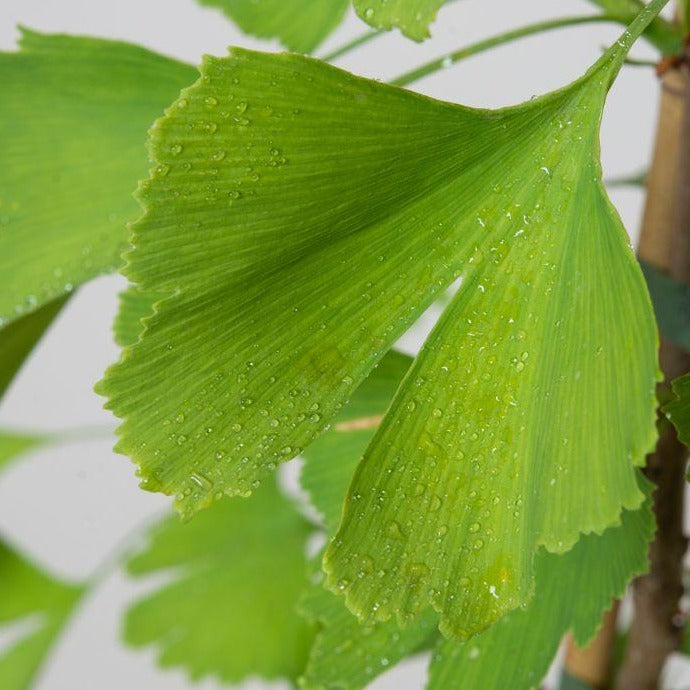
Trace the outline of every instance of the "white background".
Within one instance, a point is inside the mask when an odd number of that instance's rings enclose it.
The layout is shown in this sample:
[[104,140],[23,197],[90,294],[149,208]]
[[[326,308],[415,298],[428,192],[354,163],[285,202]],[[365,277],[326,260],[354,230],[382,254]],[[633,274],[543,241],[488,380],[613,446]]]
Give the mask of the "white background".
[[[119,356],[109,332],[122,279],[110,275],[81,289],[25,366],[0,406],[0,426],[44,430],[98,427],[95,438],[33,453],[0,476],[0,531],[43,566],[61,576],[76,579],[87,577],[137,524],[168,506],[168,499],[139,490],[130,461],[111,452],[113,421],[92,389],[105,367]],[[223,55],[229,44],[272,50],[278,45],[246,38],[216,10],[200,8],[193,0],[1,0],[0,7],[0,50],[14,50],[18,23],[35,29],[125,39],[197,64],[203,53]],[[497,49],[445,70],[415,85],[416,89],[433,96],[470,105],[492,107],[513,104],[563,85],[581,74],[617,36],[620,28],[610,25],[589,25],[545,34]],[[36,686],[41,690],[120,690],[126,687],[151,690],[219,689],[213,678],[193,686],[181,671],[158,671],[152,650],[133,653],[119,643],[120,613],[141,587],[117,572],[88,598],[54,652]],[[338,64],[358,74],[384,80],[466,44],[516,26],[556,16],[591,13],[595,8],[583,0],[463,0],[444,9],[432,31],[434,40],[418,45],[391,33],[341,59]],[[612,90],[603,122],[602,153],[606,176],[634,174],[648,165],[659,88],[651,69],[626,67]],[[403,690],[423,687],[425,668],[423,659],[394,668],[372,687]],[[639,189],[620,189],[611,195],[632,237],[636,237],[643,198]],[[353,13],[321,49],[325,53],[366,29]],[[684,663],[676,659],[667,673],[667,687],[683,688]],[[402,344],[411,353],[418,346],[427,322],[406,337]],[[648,46],[641,44],[633,49],[635,57],[654,57]],[[258,681],[247,685],[255,689],[273,687]]]

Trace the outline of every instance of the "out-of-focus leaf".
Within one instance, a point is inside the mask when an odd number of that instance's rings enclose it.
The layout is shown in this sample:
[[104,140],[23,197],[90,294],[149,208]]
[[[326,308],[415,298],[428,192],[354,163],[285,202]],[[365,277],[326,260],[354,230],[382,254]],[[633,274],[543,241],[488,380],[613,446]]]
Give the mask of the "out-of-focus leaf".
[[525,609],[510,613],[482,634],[464,643],[453,640],[441,640],[431,663],[428,690],[505,690],[527,690],[538,687],[556,653],[561,639],[568,630],[572,630],[578,644],[583,645],[590,641],[600,624],[604,611],[610,607],[613,599],[622,595],[631,578],[648,570],[647,551],[654,532],[654,523],[649,496],[653,487],[645,482],[646,502],[640,509],[623,512],[621,525],[608,528],[602,535],[583,535],[572,550],[563,555],[551,554],[542,549],[537,556],[534,597]]
[[324,588],[321,583],[315,583],[309,589],[299,606],[306,616],[322,624],[312,647],[306,669],[300,680],[300,687],[306,690],[360,690],[382,673],[420,648],[437,630],[438,616],[434,611],[428,611],[406,629],[399,629],[393,620],[371,626],[362,626],[346,607],[342,599]]
[[640,261],[641,267],[646,280],[661,333],[681,347],[690,350],[690,285],[679,282],[644,261]]
[[414,40],[421,41],[429,36],[429,25],[434,21],[437,11],[447,0],[353,0],[353,4],[359,16],[372,26],[381,29],[399,28],[403,33]]
[[28,356],[51,324],[66,302],[69,297],[65,296],[47,303],[35,311],[17,319],[0,330],[0,397],[2,396]]
[[0,472],[4,470],[9,463],[19,456],[26,452],[35,448],[45,442],[46,438],[36,435],[22,434],[7,430],[0,430]]
[[229,17],[246,33],[262,38],[276,38],[290,50],[302,53],[310,53],[341,23],[350,0],[198,0],[203,5],[220,9]]
[[154,644],[159,648],[159,661],[162,667],[183,666],[194,680],[207,675],[215,675],[225,682],[235,683],[251,675],[270,679],[285,677],[293,679],[302,671],[313,635],[312,628],[296,613],[296,603],[306,581],[305,542],[312,528],[279,492],[274,482],[268,482],[250,501],[222,500],[189,523],[182,523],[173,516],[153,530],[150,546],[129,561],[128,570],[133,575],[138,576],[171,571],[171,580],[133,605],[127,615],[124,634],[127,642],[136,647]]
[[331,586],[346,593],[350,608],[370,622],[396,616],[405,622],[430,603],[442,613],[444,631],[460,635],[474,633],[530,599],[537,547],[566,552],[583,532],[601,532],[643,501],[633,472],[655,440],[656,329],[647,290],[623,228],[601,185],[597,131],[606,93],[631,44],[664,3],[656,0],[584,77],[568,87],[518,107],[491,112],[442,103],[351,75],[309,58],[234,50],[228,59],[206,58],[201,77],[152,129],[153,175],[140,192],[146,213],[136,225],[126,273],[139,289],[171,295],[158,303],[141,336],[100,384],[121,424],[118,448],[139,463],[146,488],[176,494],[177,508],[189,515],[224,493],[246,495],[281,462],[297,455],[328,423],[389,348],[441,291],[462,275],[463,284],[404,381],[351,486],[344,522],[325,559]]
[[687,374],[673,381],[672,388],[675,398],[664,406],[663,410],[677,429],[679,440],[690,447],[690,374]]
[[[132,196],[137,180],[147,172],[145,142],[147,128],[184,85],[191,83],[197,74],[195,69],[133,45],[97,39],[41,35],[23,29],[19,52],[0,53],[0,148],[4,160],[0,176],[0,324],[6,324],[64,296],[80,284],[119,265],[121,252],[127,245],[125,222],[137,216],[137,205]],[[47,312],[19,330],[33,329],[34,336],[51,308],[46,306]]]
[[0,543],[0,632],[9,636],[9,644],[0,651],[0,687],[4,690],[27,690],[32,686],[45,660],[65,623],[84,590],[81,586],[63,582],[45,572],[5,544]]

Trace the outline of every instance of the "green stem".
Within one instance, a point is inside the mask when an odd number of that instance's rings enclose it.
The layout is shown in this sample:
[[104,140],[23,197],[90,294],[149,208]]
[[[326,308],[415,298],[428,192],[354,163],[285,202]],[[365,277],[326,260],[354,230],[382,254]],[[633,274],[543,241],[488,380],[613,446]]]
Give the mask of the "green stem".
[[48,434],[45,438],[47,443],[64,444],[88,440],[112,438],[115,433],[115,428],[111,425],[92,425],[94,426],[77,427]]
[[320,59],[326,62],[330,62],[353,50],[358,47],[367,43],[384,32],[380,30],[373,30],[365,33],[344,44],[323,56]]
[[656,68],[658,63],[652,60],[647,60],[632,58],[625,58],[624,65],[630,66]]
[[604,14],[559,18],[532,24],[497,35],[470,45],[431,61],[394,79],[389,83],[399,86],[405,86],[465,59],[490,49],[522,38],[560,28],[593,23],[609,22],[618,23],[614,17]]

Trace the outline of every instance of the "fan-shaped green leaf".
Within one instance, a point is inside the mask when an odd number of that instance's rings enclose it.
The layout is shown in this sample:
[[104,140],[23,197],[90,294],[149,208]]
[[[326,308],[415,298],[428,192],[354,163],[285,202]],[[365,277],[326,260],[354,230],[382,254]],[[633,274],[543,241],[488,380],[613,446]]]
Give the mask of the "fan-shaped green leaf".
[[79,586],[62,582],[44,572],[5,544],[0,543],[0,624],[2,632],[10,636],[10,644],[0,652],[0,686],[5,690],[29,690],[51,648],[84,589]]
[[172,517],[154,530],[151,544],[129,562],[129,572],[137,576],[173,570],[172,579],[160,589],[134,604],[126,617],[125,638],[133,646],[156,644],[160,649],[159,659],[162,666],[184,666],[194,679],[213,673],[226,682],[237,682],[249,675],[258,675],[265,678],[296,677],[303,669],[312,636],[311,627],[296,614],[295,606],[306,581],[305,541],[311,531],[308,524],[278,491],[274,482],[270,482],[249,501],[222,501],[187,524]]
[[664,411],[676,428],[680,440],[685,444],[690,446],[690,374],[687,374],[673,381],[672,388],[675,398],[664,406]]
[[419,41],[429,37],[428,28],[435,18],[437,11],[447,0],[353,0],[354,7],[359,15],[368,23],[375,28],[386,29],[398,28],[409,37]]
[[132,45],[95,39],[41,35],[23,30],[19,53],[0,53],[0,148],[4,152],[0,183],[0,272],[3,281],[0,293],[0,325],[9,322],[63,295],[83,282],[116,267],[127,241],[125,222],[137,216],[137,205],[131,195],[137,180],[146,172],[145,131],[162,109],[197,73],[193,68]]
[[234,21],[245,32],[261,38],[276,38],[293,52],[310,53],[322,42],[341,21],[349,4],[348,0],[199,0],[202,5],[218,8]]
[[[571,629],[578,644],[585,645],[596,632],[604,611],[609,608],[614,598],[622,595],[631,578],[646,571],[648,566],[647,551],[655,529],[649,497],[641,509],[624,512],[619,526],[609,528],[601,535],[584,535],[567,554],[557,555],[542,550],[537,554],[535,570],[535,596],[526,608],[509,614],[485,632],[465,643],[454,640],[441,640],[432,661],[428,690],[475,690],[479,687],[483,690],[528,690],[539,685],[556,653],[561,637]],[[645,491],[651,496],[651,484]]]
[[[572,548],[580,533],[600,532],[617,522],[621,507],[632,510],[642,502],[633,471],[654,441],[654,390],[656,341],[648,297],[619,220],[603,192],[598,161],[597,128],[604,90],[609,82],[599,67],[571,88],[549,97],[559,104],[543,134],[544,147],[532,142],[521,165],[502,161],[513,173],[492,188],[501,201],[488,201],[477,217],[478,224],[495,230],[507,222],[508,229],[475,256],[475,269],[466,272],[462,287],[423,348],[354,477],[341,527],[324,558],[330,585],[346,593],[350,607],[364,618],[384,620],[394,613],[403,623],[431,603],[442,615],[441,630],[461,638],[477,632],[531,597],[533,556],[538,545],[558,554]],[[630,400],[640,401],[634,426],[629,426]],[[546,180],[545,187],[528,174],[536,168]],[[617,367],[627,361],[627,374]],[[630,333],[631,322],[642,330]]]
[[[534,555],[539,545],[560,553],[571,548],[581,532],[602,531],[643,501],[633,472],[653,443],[657,338],[649,296],[622,226],[602,187],[598,157],[598,127],[606,92],[630,44],[663,3],[658,0],[584,78],[564,89],[518,107],[490,112],[443,103],[353,76],[308,58],[234,50],[228,59],[206,58],[200,81],[185,91],[153,129],[151,154],[158,167],[141,191],[146,213],[135,227],[127,274],[142,290],[169,294],[146,324],[143,336],[108,373],[102,387],[114,412],[124,419],[118,448],[138,461],[146,488],[177,494],[177,507],[187,514],[211,503],[220,492],[247,495],[280,461],[290,459],[320,432],[391,345],[441,290],[462,275],[463,284],[402,386],[355,479],[341,532],[327,555],[329,582],[347,594],[349,605],[363,617],[407,619],[430,601],[444,614],[444,631],[460,634],[476,631],[530,598]],[[358,577],[369,558],[374,568]]]

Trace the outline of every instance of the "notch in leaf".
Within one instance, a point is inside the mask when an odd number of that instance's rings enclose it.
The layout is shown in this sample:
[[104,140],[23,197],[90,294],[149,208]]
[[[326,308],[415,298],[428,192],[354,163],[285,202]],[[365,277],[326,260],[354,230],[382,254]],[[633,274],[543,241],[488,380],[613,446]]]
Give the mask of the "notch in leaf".
[[326,555],[330,583],[364,619],[410,619],[429,602],[442,613],[442,630],[460,636],[476,632],[530,598],[536,549],[566,552],[583,532],[601,532],[643,502],[633,471],[655,441],[656,330],[646,286],[621,223],[602,187],[597,131],[606,94],[633,41],[665,3],[655,0],[587,75],[566,88],[517,107],[494,111],[469,109],[358,78],[313,59],[233,49],[229,58],[205,58],[200,80],[184,92],[152,130],[153,175],[140,189],[145,215],[136,223],[125,273],[141,291],[163,294],[138,341],[128,347],[101,384],[110,408],[123,419],[118,449],[138,461],[145,488],[176,494],[177,509],[188,516],[223,494],[248,495],[279,463],[297,455],[323,428],[396,340],[443,289],[462,276],[461,287],[403,383],[353,482],[341,530]]

